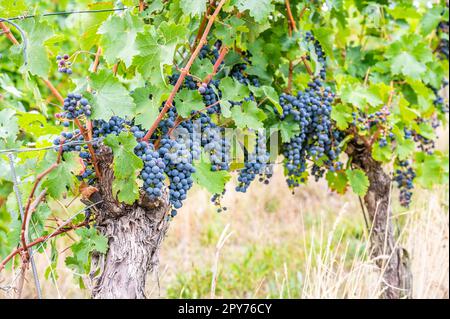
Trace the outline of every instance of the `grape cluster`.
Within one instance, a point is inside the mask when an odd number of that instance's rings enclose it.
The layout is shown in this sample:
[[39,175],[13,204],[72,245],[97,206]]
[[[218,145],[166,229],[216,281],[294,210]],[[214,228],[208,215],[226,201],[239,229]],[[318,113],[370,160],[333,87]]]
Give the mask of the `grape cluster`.
[[169,200],[173,208],[171,214],[173,218],[177,214],[177,210],[183,206],[182,202],[186,199],[188,190],[193,186],[193,180],[191,176],[195,171],[195,169],[192,164],[192,155],[189,151],[189,142],[180,138],[174,140],[169,138],[163,138],[161,141],[161,146],[158,151],[165,165],[165,172],[169,178],[170,182],[169,191]]
[[[317,41],[312,33],[308,31],[305,35],[305,39],[307,42],[311,42],[313,43],[318,62],[322,65],[322,67],[319,72],[319,75],[322,80],[325,80],[326,76],[326,56],[320,43]],[[309,55],[307,59],[310,59]]]
[[[204,45],[201,49],[198,56],[201,59],[209,59],[213,65],[214,64],[215,64],[220,54],[219,51],[222,46],[222,42],[218,39],[212,47],[208,44]],[[221,66],[225,63],[222,61]]]
[[[332,103],[334,99],[334,95],[329,88],[325,88],[319,78],[308,84],[308,88],[304,91],[298,92],[297,96],[283,94],[279,97],[283,112],[279,118],[296,122],[299,126],[299,133],[292,138],[288,143],[284,143],[282,152],[285,158],[285,166],[287,173],[287,183],[293,189],[306,181],[307,160],[311,160],[315,163],[320,164],[332,171],[342,169],[342,164],[338,159],[341,149],[339,145],[343,138],[343,134],[338,131],[333,132],[331,118]],[[316,180],[323,176],[325,169],[319,165],[313,164],[311,172]]]
[[234,65],[229,75],[242,84],[247,85],[252,85],[259,88],[260,84],[259,79],[255,76],[251,76],[247,74],[246,75],[247,66],[248,67],[246,63],[242,63]]
[[273,173],[272,171],[272,167],[269,161],[270,156],[267,150],[267,140],[265,135],[260,132],[257,137],[255,151],[250,154],[244,150],[246,154],[245,155],[246,158],[244,164],[244,168],[239,172],[238,181],[238,185],[235,191],[245,193],[250,185],[256,178],[260,174],[260,181],[264,182],[267,184],[269,180]]
[[59,55],[56,57],[56,61],[58,65],[58,72],[68,74],[68,75],[72,74],[71,63],[69,60],[69,55],[65,54],[63,56]]
[[[144,183],[143,188],[149,197],[149,198],[153,200],[159,197],[163,194],[164,183],[165,179],[164,170],[166,166],[164,162],[160,157],[158,152],[154,148],[153,144],[148,143],[143,141],[138,143],[134,150],[135,154],[140,157],[143,161],[144,166],[141,172],[140,171],[140,176]],[[140,132],[136,126],[131,128],[134,132],[136,137],[136,132]]]
[[[63,108],[64,112],[56,114],[56,118],[61,118],[69,120],[72,120],[84,115],[87,117],[91,117],[91,107],[89,104],[88,100],[78,93],[69,93],[68,96],[64,100]],[[69,126],[69,122],[64,120],[63,125],[67,127]]]
[[446,21],[441,21],[438,26],[438,32],[437,32],[440,37],[440,43],[439,41],[438,51],[440,52],[441,56],[445,57],[448,61],[449,57],[449,42],[448,38],[449,32],[449,22],[448,20]]
[[412,191],[414,187],[413,181],[416,176],[415,172],[408,161],[400,161],[398,164],[399,168],[395,172],[394,177],[394,181],[396,181],[397,185],[400,190],[400,204],[405,207],[408,207],[410,204],[412,196]]

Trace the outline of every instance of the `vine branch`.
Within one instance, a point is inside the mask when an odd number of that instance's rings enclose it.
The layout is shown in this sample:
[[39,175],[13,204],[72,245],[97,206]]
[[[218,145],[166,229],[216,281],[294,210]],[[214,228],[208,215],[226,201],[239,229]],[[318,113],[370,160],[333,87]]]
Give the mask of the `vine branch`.
[[202,36],[196,48],[189,59],[185,67],[181,71],[180,75],[171,93],[162,110],[153,124],[144,137],[143,141],[149,142],[148,141],[171,106],[176,95],[191,67],[199,53],[203,45],[207,44],[207,37],[216,18],[224,4],[228,0],[221,0],[214,12],[209,18],[209,19]]

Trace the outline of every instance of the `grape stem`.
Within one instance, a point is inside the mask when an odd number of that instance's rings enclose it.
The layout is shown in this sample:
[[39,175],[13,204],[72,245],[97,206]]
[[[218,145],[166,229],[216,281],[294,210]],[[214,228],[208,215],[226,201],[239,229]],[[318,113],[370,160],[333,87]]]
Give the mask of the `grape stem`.
[[221,0],[214,12],[209,18],[209,19],[202,36],[196,48],[192,54],[185,67],[181,69],[181,72],[177,82],[173,88],[171,93],[162,110],[155,121],[150,128],[142,140],[147,142],[153,134],[161,121],[173,103],[175,96],[183,83],[184,79],[189,72],[190,69],[201,49],[207,42],[207,37],[215,20],[221,9],[227,0]]
[[295,20],[292,14],[292,13],[289,0],[285,0],[286,7],[289,21],[290,30],[297,32],[297,29]]

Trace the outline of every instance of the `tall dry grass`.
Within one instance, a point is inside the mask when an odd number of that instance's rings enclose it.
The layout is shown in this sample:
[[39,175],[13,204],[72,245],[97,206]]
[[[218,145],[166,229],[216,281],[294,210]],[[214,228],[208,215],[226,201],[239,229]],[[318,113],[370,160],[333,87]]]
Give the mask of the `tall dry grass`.
[[[200,189],[192,190],[191,199],[172,222],[161,252],[161,262],[157,273],[148,277],[147,295],[152,298],[208,298],[212,296],[216,298],[378,298],[381,293],[381,273],[370,258],[368,234],[357,198],[350,194],[341,197],[329,191],[324,183],[315,183],[299,189],[295,195],[290,194],[279,167],[270,186],[254,184],[247,194],[237,194],[231,191],[224,197],[224,204],[229,208],[226,213],[216,213],[207,193]],[[411,209],[399,209],[393,193],[393,211],[400,244],[409,251],[413,276],[413,297],[418,298],[449,298],[449,240],[448,187],[440,187],[433,190],[417,190]],[[59,275],[56,280],[44,279],[43,275],[49,264],[48,254],[39,254],[37,260],[44,297],[49,298],[85,298],[89,296],[88,291],[79,289],[72,272],[65,266],[63,260],[68,254],[67,248],[72,242],[68,239],[60,243],[59,249],[61,256],[54,272]],[[9,287],[14,274],[5,272],[0,275],[0,286]],[[34,297],[32,278],[28,277],[23,297]],[[0,290],[0,297],[11,297],[12,290]]]

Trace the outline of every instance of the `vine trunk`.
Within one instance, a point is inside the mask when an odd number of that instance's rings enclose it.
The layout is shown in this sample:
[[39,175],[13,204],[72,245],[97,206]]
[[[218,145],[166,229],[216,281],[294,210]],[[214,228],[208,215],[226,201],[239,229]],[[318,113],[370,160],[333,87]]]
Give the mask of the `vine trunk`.
[[120,204],[113,195],[112,186],[114,175],[112,169],[112,154],[108,148],[102,148],[98,154],[99,164],[102,175],[102,181],[97,185],[98,191],[96,196],[103,201],[96,209],[96,222],[98,231],[108,238],[108,251],[105,255],[93,257],[93,265],[92,274],[100,273],[94,277],[94,286],[92,290],[92,298],[99,299],[145,299],[145,287],[147,274],[155,270],[158,265],[159,250],[169,225],[167,214],[169,206],[167,194],[157,201],[151,201],[142,192],[139,200],[133,205]]
[[382,297],[387,299],[412,298],[412,276],[411,272],[408,252],[401,246],[395,235],[390,203],[391,191],[391,179],[384,171],[380,163],[374,160],[369,149],[362,144],[354,143],[349,145],[348,152],[353,159],[353,163],[364,171],[368,177],[370,185],[364,198],[364,202],[370,221],[370,240],[371,244],[370,255],[380,269],[381,273],[383,291]]

